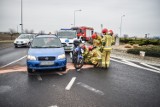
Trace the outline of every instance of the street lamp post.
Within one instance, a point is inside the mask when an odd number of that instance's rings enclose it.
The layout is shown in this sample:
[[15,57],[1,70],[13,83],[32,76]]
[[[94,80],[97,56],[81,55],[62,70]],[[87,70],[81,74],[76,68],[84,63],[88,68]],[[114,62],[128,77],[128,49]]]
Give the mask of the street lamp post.
[[21,33],[23,33],[23,9],[22,11],[23,7],[23,3],[22,2],[24,1],[21,0],[21,25],[20,23],[21,27]]
[[124,15],[122,15],[121,18],[120,29],[120,35],[121,37],[122,25],[122,18],[126,16]]
[[75,13],[78,11],[83,11],[81,9],[79,10],[74,10],[74,28],[75,26]]

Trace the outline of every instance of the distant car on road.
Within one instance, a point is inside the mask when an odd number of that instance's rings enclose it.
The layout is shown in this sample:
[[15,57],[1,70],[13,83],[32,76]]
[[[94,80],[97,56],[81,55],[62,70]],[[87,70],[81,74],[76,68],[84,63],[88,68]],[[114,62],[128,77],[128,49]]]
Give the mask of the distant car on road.
[[20,47],[29,47],[33,39],[33,37],[34,39],[36,35],[34,34],[22,34],[17,38],[15,39],[14,44],[15,48]]
[[73,41],[77,39],[77,32],[74,30],[61,30],[57,32],[57,37],[60,38],[61,41],[64,46],[64,50],[67,52],[69,52],[73,51],[73,46],[74,48]]
[[62,44],[61,43],[60,39],[54,35],[39,35],[34,38],[32,43],[28,51],[27,60],[27,65],[28,73],[32,73],[33,70],[41,70],[54,69],[59,68],[64,71],[65,69],[66,71],[66,66],[67,60],[65,54],[64,48]]

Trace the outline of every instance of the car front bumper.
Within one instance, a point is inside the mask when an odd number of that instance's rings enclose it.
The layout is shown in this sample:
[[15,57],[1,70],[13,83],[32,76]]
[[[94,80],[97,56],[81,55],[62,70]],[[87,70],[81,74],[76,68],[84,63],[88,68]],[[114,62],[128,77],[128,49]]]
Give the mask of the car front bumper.
[[40,70],[54,69],[59,68],[65,67],[67,62],[67,59],[61,59],[57,60],[51,61],[55,63],[52,65],[44,65],[46,66],[42,65],[44,66],[41,65],[41,61],[35,60],[27,60],[27,66],[29,69]]
[[20,44],[14,43],[15,46],[19,47],[28,46],[28,43],[24,43]]

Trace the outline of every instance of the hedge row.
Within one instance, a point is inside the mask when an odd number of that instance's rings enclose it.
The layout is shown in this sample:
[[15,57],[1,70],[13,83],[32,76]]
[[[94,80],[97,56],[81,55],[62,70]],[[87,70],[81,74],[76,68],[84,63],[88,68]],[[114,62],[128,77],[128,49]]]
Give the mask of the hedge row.
[[135,44],[139,44],[140,46],[145,45],[160,45],[160,39],[142,39],[128,38],[120,38],[120,42],[123,43],[128,43],[132,45]]
[[160,46],[141,46],[143,47],[134,48],[136,49],[131,49],[127,50],[127,53],[135,54],[139,55],[140,53],[140,51],[144,51],[145,52],[145,56],[159,57],[160,57]]

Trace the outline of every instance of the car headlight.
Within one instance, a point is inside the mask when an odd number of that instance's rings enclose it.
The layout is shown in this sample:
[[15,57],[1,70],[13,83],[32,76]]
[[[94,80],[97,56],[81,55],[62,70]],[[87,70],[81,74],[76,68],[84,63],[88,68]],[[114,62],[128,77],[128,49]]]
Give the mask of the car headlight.
[[64,59],[65,58],[65,54],[62,54],[58,56],[58,59]]
[[36,57],[31,55],[28,55],[27,58],[27,60],[36,60]]
[[15,39],[14,43],[18,42],[16,41]]
[[27,43],[27,41],[23,41],[23,43]]

